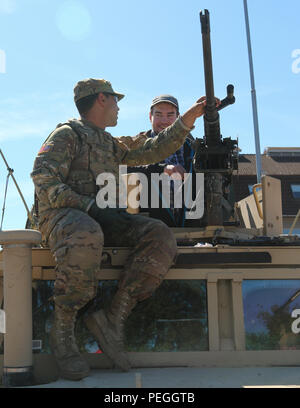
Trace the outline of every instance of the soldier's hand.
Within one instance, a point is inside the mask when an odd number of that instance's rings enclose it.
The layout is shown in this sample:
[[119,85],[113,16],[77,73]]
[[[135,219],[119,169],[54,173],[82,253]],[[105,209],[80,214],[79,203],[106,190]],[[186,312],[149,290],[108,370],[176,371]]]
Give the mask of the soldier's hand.
[[[205,112],[206,104],[207,104],[205,95],[204,97],[199,98],[196,102],[192,107],[192,108],[195,107],[196,109],[196,115],[198,112],[198,117],[202,116]],[[215,98],[216,106],[217,107],[221,104],[221,100],[219,98]]]
[[221,100],[220,99],[215,97],[216,103],[216,107],[219,107],[220,103],[221,105]]
[[183,122],[187,127],[192,128],[196,119],[204,114],[205,110],[206,102],[206,97],[204,96],[199,99],[198,99],[196,103],[191,106],[182,116],[181,114],[181,118]]
[[[182,120],[187,127],[192,128],[196,119],[202,116],[205,112],[206,102],[206,98],[207,97],[203,96],[197,100],[195,104],[184,113],[181,117]],[[221,102],[219,98],[215,98],[216,100],[216,104],[217,108],[219,106]]]
[[[203,105],[203,101],[205,104],[206,107],[206,97],[204,96],[200,98],[199,98],[196,103],[199,103]],[[215,97],[216,107],[217,107],[221,104],[221,100],[219,98]]]
[[206,98],[207,97],[203,96],[202,97],[198,99],[194,105],[190,108],[195,115],[197,117],[195,118],[200,117],[205,113],[206,102]]

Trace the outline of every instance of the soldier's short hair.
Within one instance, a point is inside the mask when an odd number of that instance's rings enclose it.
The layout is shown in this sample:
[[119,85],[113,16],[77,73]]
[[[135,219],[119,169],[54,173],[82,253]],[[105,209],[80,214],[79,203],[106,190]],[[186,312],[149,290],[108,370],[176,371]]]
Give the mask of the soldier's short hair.
[[91,95],[82,98],[76,101],[75,103],[78,110],[81,116],[82,116],[86,115],[93,106],[95,102],[98,97],[99,93]]
[[[77,108],[81,116],[82,116],[86,115],[93,106],[100,93],[98,93],[84,97],[80,99],[75,102]],[[105,92],[100,92],[107,97],[112,94]]]

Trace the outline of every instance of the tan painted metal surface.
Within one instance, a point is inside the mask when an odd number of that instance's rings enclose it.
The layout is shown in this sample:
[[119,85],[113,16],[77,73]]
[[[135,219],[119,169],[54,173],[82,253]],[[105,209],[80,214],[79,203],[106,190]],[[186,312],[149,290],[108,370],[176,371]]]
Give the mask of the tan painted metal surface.
[[4,275],[3,284],[4,308],[6,316],[6,332],[4,336],[4,367],[11,369],[20,369],[24,367],[31,367],[33,363],[32,356],[32,298],[31,294],[32,286],[32,275],[31,252],[32,245],[40,243],[41,239],[41,235],[38,231],[24,230],[17,230],[15,231],[0,231],[0,242],[3,247],[3,265]]

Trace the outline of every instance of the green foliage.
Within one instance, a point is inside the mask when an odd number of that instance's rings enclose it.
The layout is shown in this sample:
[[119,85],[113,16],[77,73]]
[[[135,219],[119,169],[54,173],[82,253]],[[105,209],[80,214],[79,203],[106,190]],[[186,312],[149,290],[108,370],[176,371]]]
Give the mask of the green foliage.
[[298,335],[292,332],[291,328],[293,321],[293,319],[289,310],[288,305],[279,307],[279,306],[275,304],[271,306],[270,311],[262,311],[257,314],[257,318],[262,320],[266,331],[262,333],[246,333],[246,350],[267,350],[290,349],[300,349],[300,340]]
[[246,333],[246,350],[274,350],[279,349],[278,340],[278,336],[272,336],[271,337],[269,333]]

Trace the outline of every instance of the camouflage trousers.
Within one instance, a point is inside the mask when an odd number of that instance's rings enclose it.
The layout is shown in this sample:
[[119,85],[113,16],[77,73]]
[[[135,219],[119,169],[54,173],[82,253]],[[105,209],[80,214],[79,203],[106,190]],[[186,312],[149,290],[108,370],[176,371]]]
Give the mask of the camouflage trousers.
[[110,246],[131,247],[132,251],[126,261],[119,280],[119,289],[125,289],[137,302],[149,297],[161,283],[174,260],[177,249],[176,240],[171,230],[162,221],[139,215],[132,215],[122,210],[105,210],[101,219],[97,222],[84,212],[74,209],[66,209],[54,210],[47,214],[47,221],[41,229],[56,260],[56,278],[54,288],[54,299],[56,304],[70,311],[77,311],[95,297],[97,288],[97,276],[100,266],[103,245]]

